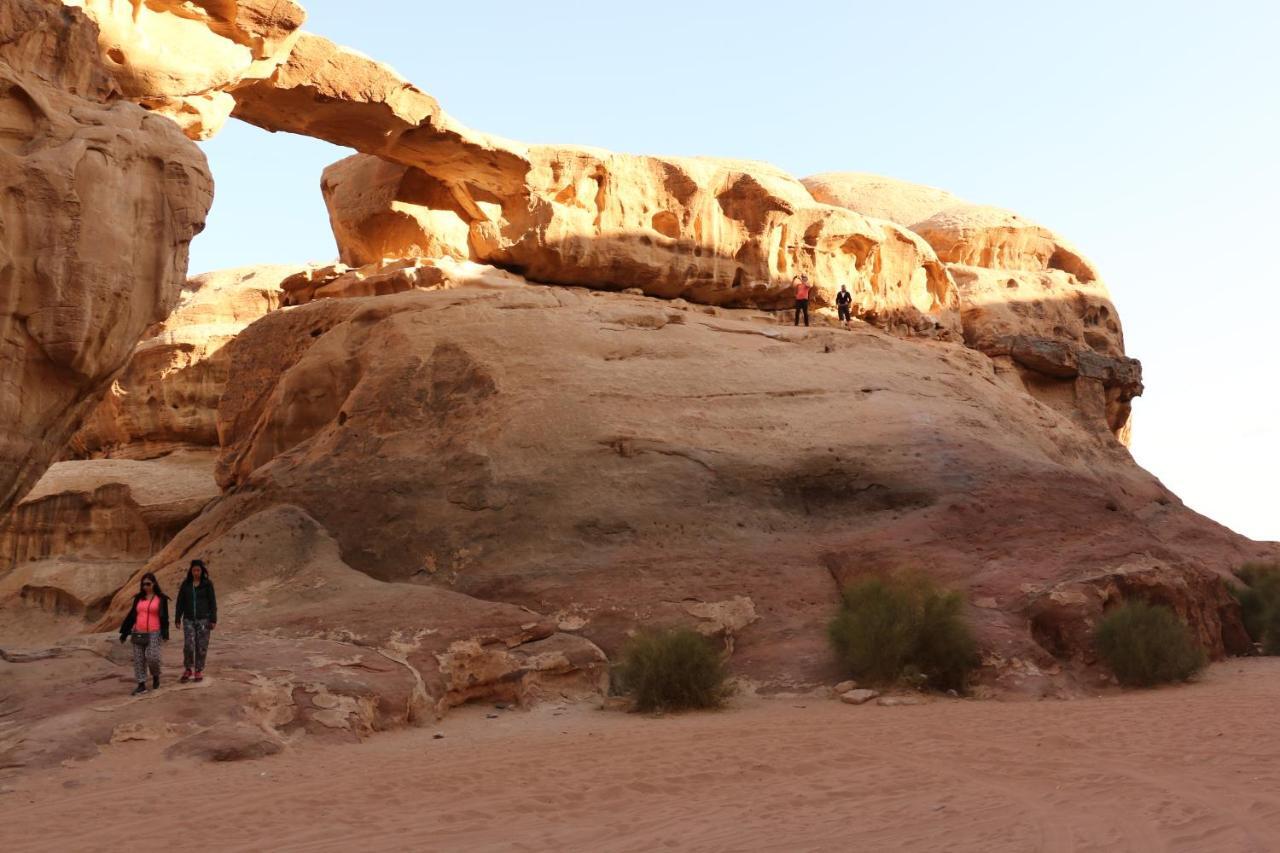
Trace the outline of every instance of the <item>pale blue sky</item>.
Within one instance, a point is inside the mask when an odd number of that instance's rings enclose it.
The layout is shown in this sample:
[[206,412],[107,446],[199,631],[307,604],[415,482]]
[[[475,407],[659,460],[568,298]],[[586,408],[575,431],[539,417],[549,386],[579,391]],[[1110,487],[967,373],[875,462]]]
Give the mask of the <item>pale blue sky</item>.
[[[1280,267],[1272,253],[1280,194],[1280,4],[1268,2],[1016,2],[814,3],[668,2],[612,4],[555,0],[450,4],[402,0],[305,0],[311,30],[389,63],[471,127],[524,141],[578,143],[640,153],[729,156],[771,161],[798,176],[827,171],[867,171],[939,186],[972,201],[1006,206],[1067,234],[1099,265],[1119,307],[1130,353],[1144,362],[1147,392],[1136,404],[1134,455],[1196,509],[1256,538],[1279,539],[1280,418],[1274,321],[1280,317]],[[327,259],[336,255],[318,187],[322,166],[350,152],[328,144],[232,123],[206,147],[218,186],[207,230],[192,246],[192,272],[243,264]]]

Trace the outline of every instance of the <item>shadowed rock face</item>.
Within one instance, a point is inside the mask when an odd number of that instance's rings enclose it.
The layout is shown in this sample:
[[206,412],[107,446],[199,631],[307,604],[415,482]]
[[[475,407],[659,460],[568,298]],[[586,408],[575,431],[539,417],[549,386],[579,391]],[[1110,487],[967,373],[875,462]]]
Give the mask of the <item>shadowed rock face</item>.
[[[1059,664],[1033,641],[1030,626],[1040,602],[1071,583],[1095,590],[1057,622],[1085,625],[1125,588],[1161,589],[1193,622],[1216,653],[1237,648],[1238,612],[1202,591],[1221,588],[1221,573],[1253,553],[1252,545],[1184,508],[1105,431],[1091,432],[1000,379],[990,359],[959,344],[905,342],[871,329],[797,332],[752,314],[630,296],[534,286],[507,286],[320,301],[262,319],[231,343],[231,379],[218,414],[223,447],[217,475],[227,493],[150,562],[169,577],[232,528],[250,530],[256,515],[285,504],[300,508],[333,538],[345,564],[384,583],[412,582],[525,606],[612,652],[635,625],[704,624],[706,605],[738,602],[755,617],[707,630],[733,640],[738,671],[771,683],[808,682],[833,675],[823,633],[841,584],[864,572],[920,566],[987,604],[972,611],[993,661],[1031,661],[1048,672]],[[1069,628],[1059,655],[1088,660],[1087,628]],[[1129,586],[1102,581],[1124,575]]]
[[[52,86],[53,80],[92,94],[101,94],[102,70],[69,50],[82,48],[88,23],[77,12],[52,7],[46,16],[13,17],[13,4],[6,4],[5,25],[34,28],[13,33],[0,54],[0,306],[0,515],[35,483],[124,364],[143,331],[169,313],[185,275],[189,241],[202,227],[213,190],[203,155],[171,123],[126,103],[102,104]],[[10,61],[32,61],[32,70],[10,65]]]
[[136,347],[127,367],[69,444],[69,456],[80,458],[103,456],[140,459],[153,458],[180,448],[217,448],[216,409],[227,380],[227,358],[224,347],[251,322],[280,306],[283,294],[280,281],[299,271],[297,266],[255,266],[204,274],[188,280],[181,293],[177,307],[169,317],[148,329]]

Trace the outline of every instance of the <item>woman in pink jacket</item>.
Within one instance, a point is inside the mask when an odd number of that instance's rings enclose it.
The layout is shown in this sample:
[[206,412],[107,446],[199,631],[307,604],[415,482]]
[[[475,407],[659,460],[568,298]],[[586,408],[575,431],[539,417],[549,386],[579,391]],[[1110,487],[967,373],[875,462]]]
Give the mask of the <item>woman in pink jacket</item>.
[[134,596],[131,606],[120,627],[120,643],[132,638],[133,663],[136,687],[131,695],[139,695],[146,691],[146,676],[149,668],[152,676],[152,690],[159,687],[161,665],[160,652],[162,642],[169,640],[169,599],[161,590],[155,575],[149,572],[142,577],[138,594]]

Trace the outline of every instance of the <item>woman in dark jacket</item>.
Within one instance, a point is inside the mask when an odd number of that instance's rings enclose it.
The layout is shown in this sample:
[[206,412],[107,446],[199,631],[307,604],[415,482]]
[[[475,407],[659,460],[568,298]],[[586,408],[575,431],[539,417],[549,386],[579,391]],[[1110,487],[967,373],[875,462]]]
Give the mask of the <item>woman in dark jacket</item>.
[[215,590],[203,560],[192,560],[186,577],[180,587],[175,612],[175,623],[184,630],[184,672],[180,680],[184,683],[192,679],[197,682],[202,681],[210,635],[217,622],[217,606]]
[[135,680],[137,685],[132,694],[136,695],[146,692],[146,677],[148,668],[152,675],[152,689],[159,688],[161,664],[160,656],[161,642],[169,639],[169,600],[161,590],[155,575],[149,572],[142,577],[138,594],[134,596],[131,606],[120,627],[120,643],[124,642],[131,637]]

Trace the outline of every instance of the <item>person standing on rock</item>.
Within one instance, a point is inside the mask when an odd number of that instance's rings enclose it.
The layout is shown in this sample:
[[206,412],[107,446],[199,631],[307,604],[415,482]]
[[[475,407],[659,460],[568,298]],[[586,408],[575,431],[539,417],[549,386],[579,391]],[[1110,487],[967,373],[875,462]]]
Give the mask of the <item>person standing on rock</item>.
[[186,684],[189,680],[202,681],[211,631],[217,626],[217,606],[215,590],[204,561],[196,559],[191,561],[187,575],[180,587],[175,610],[175,623],[183,629],[184,643],[183,647],[184,671],[180,681]]
[[120,627],[120,643],[132,638],[133,664],[136,686],[131,695],[139,695],[146,691],[146,677],[149,669],[152,676],[152,689],[159,689],[161,666],[160,651],[162,642],[169,640],[169,599],[161,590],[155,575],[149,571],[142,576],[138,594],[134,596],[131,606]]
[[852,297],[846,286],[842,285],[836,297],[836,303],[839,320],[848,328],[851,318],[851,309]]
[[809,327],[809,318],[808,307],[811,288],[807,275],[800,275],[793,278],[792,283],[795,288],[795,314],[794,325],[798,326],[803,312],[805,327]]

